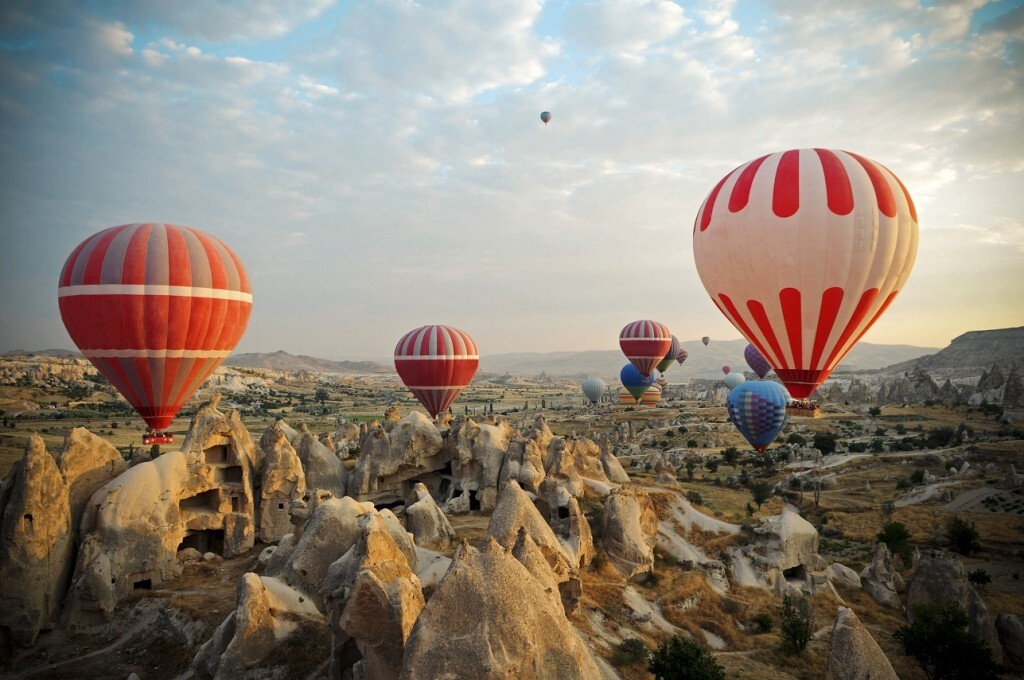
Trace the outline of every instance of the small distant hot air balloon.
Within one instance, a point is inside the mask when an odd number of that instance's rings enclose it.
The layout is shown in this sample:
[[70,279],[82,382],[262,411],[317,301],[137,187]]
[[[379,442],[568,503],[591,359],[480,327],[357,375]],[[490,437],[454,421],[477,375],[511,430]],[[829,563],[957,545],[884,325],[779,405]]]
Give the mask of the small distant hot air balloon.
[[545,125],[551,120],[552,116],[550,112],[545,111],[540,114],[540,118]]
[[677,362],[681,365],[685,362],[688,357],[688,353],[686,349],[680,347],[677,352],[676,357]]
[[195,229],[167,224],[149,223],[121,225],[100,231],[78,245],[65,262],[58,283],[58,302],[62,319],[74,343],[123,396],[155,433],[144,437],[144,443],[170,443],[174,437],[163,432],[193,393],[231,352],[245,331],[253,302],[247,274],[237,256],[219,239]]
[[673,335],[671,337],[671,344],[663,359],[657,364],[656,368],[662,375],[671,366],[672,362],[676,360],[679,349],[679,343],[677,337]]
[[654,407],[659,403],[662,397],[662,391],[658,385],[654,384],[649,387],[641,396],[640,403],[643,406]]
[[887,168],[867,158],[844,151],[820,149],[796,149],[763,156],[731,171],[712,189],[699,210],[693,226],[693,253],[699,276],[716,306],[771,365],[794,398],[805,399],[823,382],[856,343],[889,306],[910,275],[918,247],[917,211],[904,185]]
[[476,344],[468,334],[458,329],[442,325],[426,325],[408,332],[399,340],[394,352],[395,367],[402,381],[433,417],[446,410],[460,393],[471,381],[478,367],[479,357]]
[[607,384],[601,379],[591,377],[582,382],[582,390],[587,399],[594,404],[598,403],[607,390]]
[[635,401],[639,401],[645,391],[653,384],[654,380],[650,375],[646,376],[642,375],[636,367],[632,364],[627,364],[620,370],[620,379],[623,385],[629,393],[633,396]]
[[758,380],[744,382],[730,391],[727,401],[727,407],[731,420],[740,432],[756,451],[763,453],[779,434],[787,421],[786,409],[787,401],[787,393],[778,383]]
[[629,323],[620,332],[619,341],[620,347],[625,355],[643,376],[648,376],[662,360],[673,342],[671,334],[665,325],[651,320],[642,320]]
[[730,390],[745,382],[745,377],[741,373],[735,372],[731,372],[724,377],[724,382]]
[[706,346],[708,345],[710,341],[710,337],[708,336],[704,336],[701,338],[701,342]]
[[723,374],[728,375],[731,371],[731,367],[728,365],[723,365],[721,371],[722,369]]
[[770,365],[752,344],[748,344],[744,351],[744,356],[747,363],[757,376],[762,379],[771,369]]

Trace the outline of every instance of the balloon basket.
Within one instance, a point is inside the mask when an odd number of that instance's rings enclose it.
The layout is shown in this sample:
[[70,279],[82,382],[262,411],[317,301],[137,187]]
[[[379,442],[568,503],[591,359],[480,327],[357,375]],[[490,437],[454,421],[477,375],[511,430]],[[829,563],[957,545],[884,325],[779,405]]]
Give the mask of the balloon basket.
[[164,432],[151,432],[143,435],[143,445],[166,444],[174,443],[174,438],[172,434]]
[[796,417],[821,418],[821,410],[820,406],[813,402],[796,400],[788,404],[786,410],[787,415],[791,417]]

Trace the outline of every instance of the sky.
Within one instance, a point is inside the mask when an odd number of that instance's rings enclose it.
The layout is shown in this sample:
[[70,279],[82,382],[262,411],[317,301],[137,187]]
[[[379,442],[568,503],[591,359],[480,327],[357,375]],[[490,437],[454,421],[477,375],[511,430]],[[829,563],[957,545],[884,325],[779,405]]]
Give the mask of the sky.
[[471,333],[483,353],[615,349],[620,328],[635,319],[657,318],[681,339],[740,337],[711,302],[695,270],[691,236],[694,218],[706,194],[732,168],[766,153],[801,147],[843,148],[879,161],[899,176],[917,204],[921,233],[916,265],[902,293],[862,340],[940,348],[965,331],[1024,325],[1024,8],[1021,1],[809,0],[664,1],[298,0],[89,1],[7,0],[0,5],[0,350],[72,347],[57,311],[57,276],[72,248],[99,229],[135,221],[188,225],[216,235],[239,255],[253,284],[251,323],[236,352],[284,351],[333,358],[387,357],[404,332],[427,323],[451,324]]

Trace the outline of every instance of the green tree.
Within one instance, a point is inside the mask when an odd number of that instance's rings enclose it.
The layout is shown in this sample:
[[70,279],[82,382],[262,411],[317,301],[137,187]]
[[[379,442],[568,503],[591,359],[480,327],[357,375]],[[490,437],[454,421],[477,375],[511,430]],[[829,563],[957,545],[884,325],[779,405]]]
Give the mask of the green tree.
[[881,407],[877,406],[869,407],[868,411],[870,415],[876,417],[880,416],[882,411]]
[[907,528],[903,523],[895,521],[890,521],[884,525],[882,531],[877,534],[877,540],[885,544],[894,555],[899,555],[905,566],[910,566],[912,562],[913,547],[910,543],[911,534]]
[[726,680],[725,671],[710,652],[689,638],[677,635],[664,642],[653,654],[648,665],[648,670],[659,680]]
[[916,660],[928,680],[996,680],[1001,669],[992,659],[990,650],[985,643],[972,636],[968,631],[969,618],[958,603],[951,601],[915,605],[913,609],[915,619],[913,624],[901,627],[893,637],[902,644],[906,654]]
[[954,516],[947,524],[947,535],[949,536],[950,546],[953,551],[965,555],[969,555],[982,550],[982,546],[980,542],[980,536],[974,523]]
[[154,459],[161,455],[161,450],[159,444],[153,444],[150,449],[149,453],[151,458]]
[[799,446],[803,446],[806,445],[806,439],[799,433],[794,432],[789,434],[786,440],[787,443],[792,444]]
[[696,467],[696,461],[692,458],[687,458],[685,463],[685,467],[687,474],[688,480],[692,481],[694,476],[694,472]]
[[722,456],[725,463],[735,468],[740,456],[739,450],[735,446],[730,446],[722,451]]
[[611,660],[613,665],[618,667],[635,665],[639,663],[646,663],[650,656],[650,651],[640,639],[636,638],[627,638],[621,641],[618,648],[613,654]]
[[813,446],[819,450],[824,455],[828,455],[834,453],[837,443],[837,438],[835,434],[828,432],[824,432],[820,433],[816,433],[813,438]]
[[752,482],[749,486],[753,501],[757,504],[757,509],[760,510],[762,504],[771,498],[773,490],[773,485],[768,482],[762,481],[758,481],[756,482]]
[[780,612],[780,632],[782,636],[782,650],[791,654],[799,654],[803,652],[810,641],[813,631],[813,624],[810,606],[807,600],[801,597],[794,605],[793,599],[788,595],[783,598],[783,603]]
[[322,407],[329,397],[328,391],[324,388],[316,389],[314,398]]

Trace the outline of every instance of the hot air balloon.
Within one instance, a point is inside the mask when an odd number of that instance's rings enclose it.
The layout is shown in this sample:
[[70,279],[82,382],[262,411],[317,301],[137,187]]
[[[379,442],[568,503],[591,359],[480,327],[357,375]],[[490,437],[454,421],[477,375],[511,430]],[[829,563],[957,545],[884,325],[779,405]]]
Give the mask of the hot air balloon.
[[546,111],[545,111],[540,114],[540,119],[544,122],[545,126],[551,120],[552,116],[550,112]]
[[657,364],[656,368],[662,375],[671,366],[672,362],[676,360],[679,349],[679,343],[677,337],[673,335],[671,337],[671,344],[663,359]]
[[770,365],[752,344],[748,344],[744,351],[744,356],[748,365],[759,378],[763,379],[771,369]]
[[662,397],[662,391],[658,385],[654,384],[649,387],[641,396],[639,401],[642,406],[654,407],[659,403]]
[[426,325],[408,332],[399,340],[394,352],[395,367],[402,381],[434,418],[448,408],[464,387],[470,383],[477,369],[479,361],[477,346],[471,337],[463,331],[449,326],[439,325]]
[[680,347],[677,352],[676,357],[677,362],[681,365],[685,362],[688,357],[688,353],[685,349]]
[[642,375],[636,367],[632,364],[627,364],[620,370],[620,379],[623,385],[629,393],[633,396],[635,401],[639,401],[644,392],[653,384],[654,380],[650,375],[646,376]]
[[586,398],[594,404],[598,403],[607,390],[607,385],[603,380],[591,377],[582,382],[582,389]]
[[731,390],[727,399],[727,408],[732,421],[740,432],[756,451],[763,453],[779,434],[787,420],[786,409],[787,395],[782,386],[773,381],[745,381]]
[[918,244],[917,214],[910,196],[898,178],[880,164],[849,152],[819,149],[799,149],[763,156],[732,171],[713,188],[698,212],[693,228],[694,256],[701,281],[720,310],[773,367],[794,398],[804,399],[826,379],[846,354],[891,303],[910,275]]
[[643,376],[649,376],[656,366],[661,362],[671,345],[672,337],[666,326],[658,322],[650,320],[642,320],[627,324],[620,333],[619,340],[620,347],[625,355]]
[[708,336],[704,336],[701,338],[701,342],[706,346],[708,345],[710,341],[710,337]]
[[252,305],[252,297],[247,275],[237,256],[220,240],[196,229],[165,224],[149,223],[121,225],[100,231],[79,244],[69,256],[59,277],[58,300],[62,320],[74,343],[123,396],[154,432],[144,437],[144,443],[170,443],[174,438],[165,432],[184,403],[231,352],[245,331]]
[[745,377],[741,373],[731,372],[724,377],[724,382],[730,390],[745,382]]
[[728,365],[723,365],[722,367],[722,371],[724,375],[728,375],[731,371],[731,367]]

